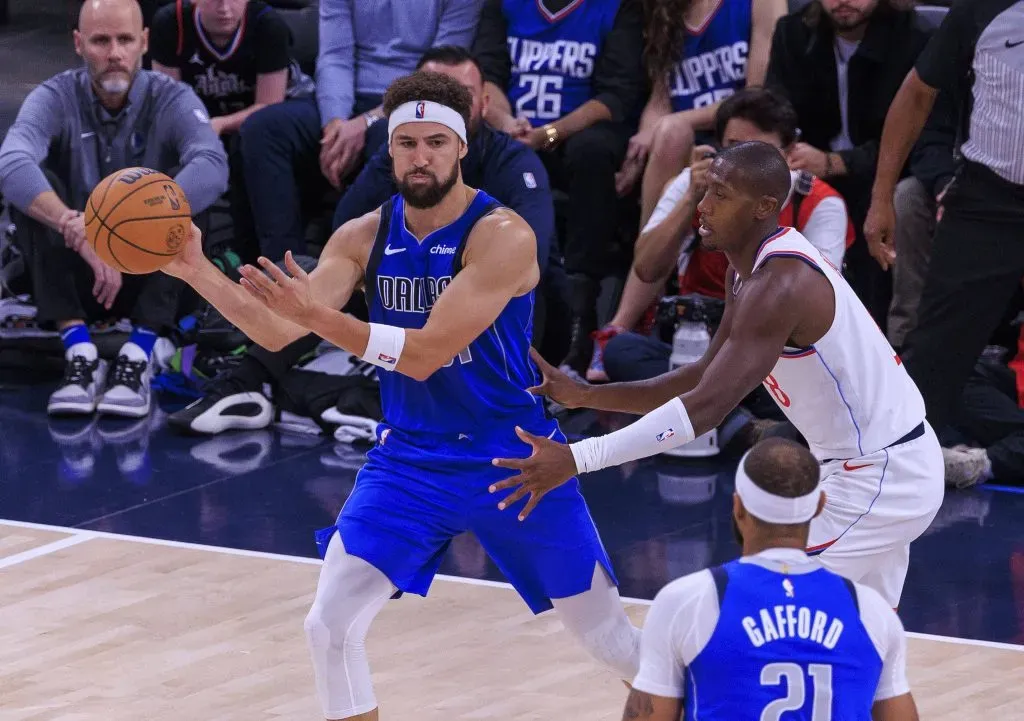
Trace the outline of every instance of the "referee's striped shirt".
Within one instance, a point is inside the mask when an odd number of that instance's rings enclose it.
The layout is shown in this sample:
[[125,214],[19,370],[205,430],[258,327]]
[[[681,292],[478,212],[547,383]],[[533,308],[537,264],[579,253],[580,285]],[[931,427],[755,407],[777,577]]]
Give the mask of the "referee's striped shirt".
[[1024,185],[1024,0],[958,0],[951,8],[943,23],[918,60],[916,69],[923,82],[933,87],[946,87],[951,79],[965,76],[968,67],[973,71],[973,83],[971,89],[971,112],[961,153],[966,159],[986,166],[1003,178],[1015,184]]

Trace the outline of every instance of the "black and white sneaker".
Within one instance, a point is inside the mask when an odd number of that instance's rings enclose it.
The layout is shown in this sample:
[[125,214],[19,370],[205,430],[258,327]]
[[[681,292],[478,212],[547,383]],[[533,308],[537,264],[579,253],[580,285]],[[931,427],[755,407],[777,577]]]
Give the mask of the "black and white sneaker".
[[91,343],[79,343],[67,350],[65,372],[59,387],[51,395],[48,402],[47,411],[49,415],[90,415],[96,410],[106,371],[106,363],[98,358],[96,346]]
[[151,361],[142,349],[133,343],[129,342],[122,347],[108,379],[107,388],[96,407],[100,413],[124,417],[141,418],[149,415],[151,404],[150,382],[153,374]]
[[250,390],[241,380],[231,377],[230,370],[226,377],[216,379],[208,386],[205,397],[170,415],[167,423],[174,429],[186,434],[213,435],[230,430],[258,430],[268,428],[273,420],[274,412],[273,405],[261,392]]

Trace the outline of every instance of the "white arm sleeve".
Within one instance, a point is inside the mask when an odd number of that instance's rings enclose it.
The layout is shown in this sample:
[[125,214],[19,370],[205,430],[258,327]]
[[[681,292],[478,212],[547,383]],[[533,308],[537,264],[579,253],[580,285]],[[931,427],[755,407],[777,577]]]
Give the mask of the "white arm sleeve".
[[848,216],[845,203],[840,197],[829,196],[820,200],[811,213],[805,225],[800,231],[809,242],[836,268],[841,268],[845,254],[848,223]]
[[719,606],[715,584],[710,571],[704,570],[671,582],[659,592],[645,620],[641,644],[639,669],[632,685],[637,691],[668,698],[684,698],[684,670],[707,644],[718,620]]
[[681,201],[690,185],[690,168],[686,168],[667,184],[647,223],[641,232],[647,232],[663,222],[675,206]]
[[907,643],[905,631],[897,614],[877,592],[860,584],[856,584],[861,619],[882,661],[882,669],[874,700],[880,701],[910,693],[910,688],[906,672]]

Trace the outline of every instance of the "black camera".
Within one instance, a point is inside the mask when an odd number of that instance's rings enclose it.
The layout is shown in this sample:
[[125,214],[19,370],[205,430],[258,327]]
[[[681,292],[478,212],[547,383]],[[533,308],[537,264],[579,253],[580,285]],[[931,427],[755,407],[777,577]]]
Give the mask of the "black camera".
[[679,322],[684,321],[705,323],[709,333],[713,336],[721,322],[725,307],[725,301],[698,294],[688,294],[663,297],[658,304],[655,321],[659,336],[664,342],[671,343]]

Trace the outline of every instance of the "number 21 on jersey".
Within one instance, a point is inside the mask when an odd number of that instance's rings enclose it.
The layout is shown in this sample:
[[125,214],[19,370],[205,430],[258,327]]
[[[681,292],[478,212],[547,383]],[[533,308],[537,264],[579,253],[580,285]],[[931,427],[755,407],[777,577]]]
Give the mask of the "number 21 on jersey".
[[832,666],[825,664],[809,664],[806,672],[799,664],[786,662],[767,664],[761,669],[760,682],[762,686],[779,686],[784,684],[786,688],[786,695],[769,703],[763,710],[760,716],[760,721],[779,721],[785,712],[801,710],[805,705],[808,693],[808,684],[811,684],[812,704],[811,721],[831,721],[832,713]]

